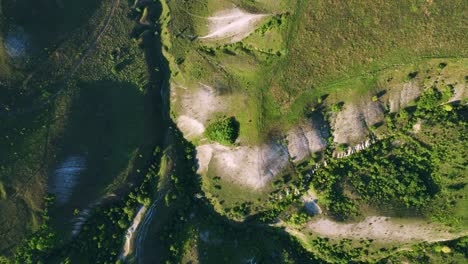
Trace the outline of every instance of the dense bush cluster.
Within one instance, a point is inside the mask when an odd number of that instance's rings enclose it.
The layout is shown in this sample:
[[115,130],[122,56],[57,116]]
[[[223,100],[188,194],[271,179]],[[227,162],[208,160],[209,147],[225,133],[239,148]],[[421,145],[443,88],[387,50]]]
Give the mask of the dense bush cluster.
[[208,139],[219,142],[219,143],[227,145],[233,144],[236,140],[239,134],[239,124],[234,117],[222,117],[211,122],[206,129],[205,134]]
[[333,215],[339,218],[348,218],[357,214],[357,205],[361,203],[372,204],[376,206],[386,206],[412,208],[422,208],[439,190],[437,179],[433,173],[432,157],[429,151],[413,141],[401,142],[401,145],[395,145],[396,139],[390,138],[376,144],[369,149],[341,160],[331,160],[328,166],[318,171],[312,178],[312,185],[327,196],[329,202],[327,207]]

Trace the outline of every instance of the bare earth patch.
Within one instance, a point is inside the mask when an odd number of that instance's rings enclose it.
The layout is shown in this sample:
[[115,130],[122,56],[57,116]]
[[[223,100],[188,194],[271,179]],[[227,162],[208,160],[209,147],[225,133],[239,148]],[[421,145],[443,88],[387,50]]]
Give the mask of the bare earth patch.
[[410,102],[418,98],[421,93],[421,89],[416,82],[412,81],[404,84],[400,87],[396,87],[396,88],[391,90],[388,98],[389,104],[390,112],[397,112],[401,109],[409,105]]
[[319,129],[314,125],[312,120],[308,120],[306,123],[294,128],[288,132],[287,136],[288,146],[288,150],[291,157],[294,162],[299,162],[311,156],[311,154],[321,151],[325,149],[327,145],[326,139]]
[[466,83],[459,83],[455,85],[454,86],[454,96],[448,101],[451,102],[461,101],[464,99],[468,98],[467,90],[467,86]]
[[316,193],[311,189],[309,189],[309,190],[306,194],[301,197],[302,202],[304,203],[304,207],[307,213],[311,215],[318,215],[322,213],[322,209],[321,208],[318,204],[318,198]]
[[8,32],[7,32],[6,36],[4,40],[4,44],[5,50],[10,57],[14,58],[21,57],[25,56],[30,45],[29,37],[28,36],[21,27],[17,27],[12,30]]
[[227,10],[221,11],[217,13],[214,16],[206,18],[209,22],[209,33],[206,35],[199,38],[202,39],[230,39],[230,42],[236,42],[241,40],[246,37],[255,30],[259,23],[261,19],[268,15],[264,14],[252,14],[244,11],[238,8],[234,8]]
[[188,89],[179,85],[173,85],[171,97],[172,103],[174,105],[179,109],[179,116],[176,121],[177,125],[187,139],[191,139],[197,136],[201,136],[204,132],[206,123],[211,119],[214,113],[225,111],[227,107],[226,103],[229,99],[219,95],[215,89],[205,84],[200,83],[198,87],[193,89]]
[[356,223],[340,223],[324,218],[313,221],[307,224],[307,229],[322,236],[333,238],[364,239],[372,239],[384,242],[395,242],[424,241],[433,242],[453,239],[461,235],[450,233],[444,227],[434,224],[430,224],[420,221],[414,221],[410,223],[399,224],[393,218],[380,216],[371,216],[360,222]]
[[229,147],[218,144],[208,144],[197,147],[197,157],[199,165],[199,173],[219,176],[225,179],[238,184],[255,189],[259,189],[265,186],[273,177],[277,175],[287,167],[289,163],[289,157],[286,148],[275,143],[258,146],[249,146]]
[[363,141],[367,138],[369,133],[366,127],[365,118],[364,114],[360,110],[356,105],[350,104],[345,104],[344,109],[337,113],[335,117],[332,119],[332,123],[331,125],[334,131],[334,141],[339,144],[356,144]]
[[186,138],[189,139],[202,135],[205,130],[205,126],[200,122],[188,116],[182,115],[178,117],[176,122],[178,127],[183,133]]

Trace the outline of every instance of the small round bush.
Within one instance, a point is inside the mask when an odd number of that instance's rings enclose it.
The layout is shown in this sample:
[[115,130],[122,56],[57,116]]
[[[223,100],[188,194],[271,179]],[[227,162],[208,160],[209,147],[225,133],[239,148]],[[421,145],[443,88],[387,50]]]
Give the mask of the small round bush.
[[216,141],[222,144],[229,145],[233,144],[236,140],[238,136],[239,132],[239,124],[237,120],[233,117],[223,117],[215,120],[211,122],[208,126],[205,131],[205,136],[212,141]]

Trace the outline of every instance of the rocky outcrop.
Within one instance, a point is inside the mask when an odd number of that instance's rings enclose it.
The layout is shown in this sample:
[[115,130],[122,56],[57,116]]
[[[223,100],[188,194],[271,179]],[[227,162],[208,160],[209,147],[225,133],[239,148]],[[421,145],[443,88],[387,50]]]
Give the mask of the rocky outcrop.
[[404,84],[400,86],[394,88],[389,91],[388,99],[390,112],[397,112],[401,109],[409,105],[410,102],[413,101],[419,97],[422,91],[422,87],[415,82],[417,81],[412,81]]
[[307,158],[310,158],[311,154],[322,151],[326,148],[327,144],[326,139],[328,136],[328,131],[324,131],[319,128],[319,126],[314,124],[312,120],[307,120],[307,122],[289,131],[287,135],[288,149],[291,159],[295,162],[299,162]]

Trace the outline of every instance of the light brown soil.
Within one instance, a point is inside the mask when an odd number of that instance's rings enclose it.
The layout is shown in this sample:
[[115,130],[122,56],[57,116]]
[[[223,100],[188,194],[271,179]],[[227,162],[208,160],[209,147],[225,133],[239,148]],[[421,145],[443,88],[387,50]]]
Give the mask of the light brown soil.
[[206,18],[209,22],[209,33],[206,35],[199,38],[202,39],[230,39],[230,42],[236,42],[241,40],[246,37],[252,32],[253,32],[258,25],[260,20],[268,15],[263,14],[251,14],[244,11],[238,8],[234,8],[229,10],[225,10],[217,13],[214,16]]

